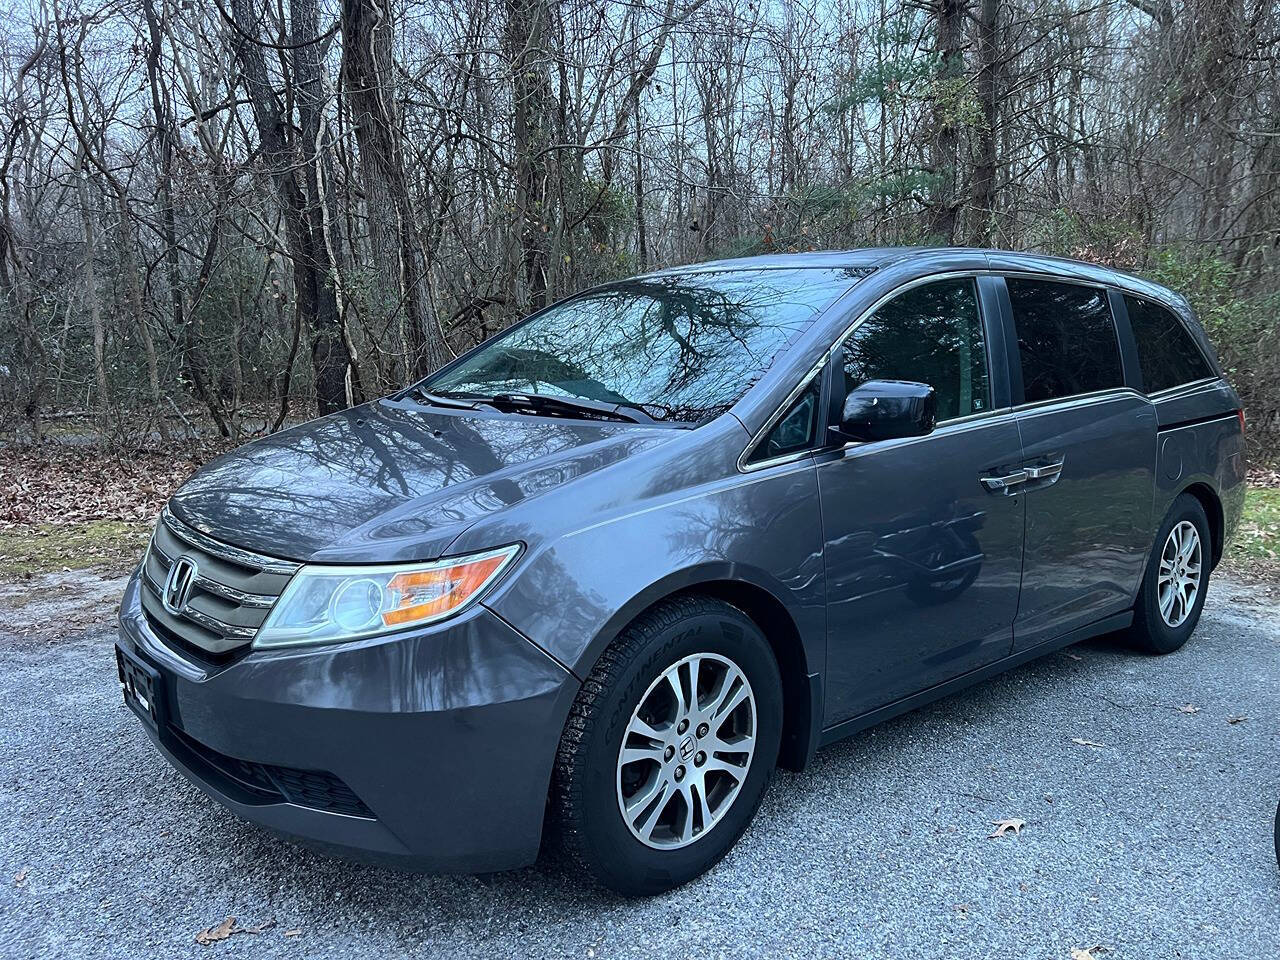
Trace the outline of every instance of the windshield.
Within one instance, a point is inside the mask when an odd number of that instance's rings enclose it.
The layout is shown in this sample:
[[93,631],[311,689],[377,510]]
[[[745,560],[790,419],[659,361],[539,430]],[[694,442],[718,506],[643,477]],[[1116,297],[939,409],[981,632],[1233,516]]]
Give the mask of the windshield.
[[480,398],[512,393],[583,399],[638,408],[656,419],[698,423],[726,411],[763,374],[777,354],[864,274],[852,269],[800,268],[751,270],[643,278],[616,284],[555,306],[487,342],[455,366],[426,380],[424,386],[435,394]]

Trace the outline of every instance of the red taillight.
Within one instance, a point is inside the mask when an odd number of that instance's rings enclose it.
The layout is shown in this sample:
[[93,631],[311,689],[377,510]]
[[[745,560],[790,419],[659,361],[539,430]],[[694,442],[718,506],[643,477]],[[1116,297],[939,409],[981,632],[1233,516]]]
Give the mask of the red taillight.
[[1243,408],[1242,408],[1237,411],[1237,415],[1239,420],[1242,436],[1245,432],[1246,424],[1245,412]]

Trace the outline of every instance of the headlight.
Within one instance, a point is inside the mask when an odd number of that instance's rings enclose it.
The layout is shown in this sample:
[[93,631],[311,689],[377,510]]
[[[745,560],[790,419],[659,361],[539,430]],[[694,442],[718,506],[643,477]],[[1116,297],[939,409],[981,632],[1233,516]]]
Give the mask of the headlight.
[[461,612],[495,581],[520,552],[519,544],[481,553],[433,562],[390,566],[348,567],[304,566],[292,578],[255,637],[253,648],[268,649],[335,642],[367,637],[435,622]]

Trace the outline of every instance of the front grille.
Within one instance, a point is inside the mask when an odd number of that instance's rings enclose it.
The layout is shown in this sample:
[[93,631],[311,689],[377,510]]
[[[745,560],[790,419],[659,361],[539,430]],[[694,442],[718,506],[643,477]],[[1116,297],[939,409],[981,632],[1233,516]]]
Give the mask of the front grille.
[[[165,641],[213,662],[223,661],[247,647],[299,565],[224,544],[178,521],[166,507],[161,515],[142,566],[142,607],[151,626]],[[182,557],[195,564],[189,595],[178,613],[168,610],[162,599],[170,568]]]
[[183,745],[206,764],[250,794],[257,803],[285,802],[327,812],[374,819],[373,813],[344,781],[325,771],[305,770],[257,763],[232,757],[215,750],[196,740],[177,727],[171,725],[168,729]]

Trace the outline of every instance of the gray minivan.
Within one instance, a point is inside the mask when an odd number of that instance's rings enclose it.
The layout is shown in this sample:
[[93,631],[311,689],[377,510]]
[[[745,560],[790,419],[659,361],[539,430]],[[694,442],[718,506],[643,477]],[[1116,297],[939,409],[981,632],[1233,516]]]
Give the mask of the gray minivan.
[[531,863],[548,833],[601,883],[627,894],[655,893],[697,877],[731,849],[754,815],[775,765],[801,770],[820,746],[1088,636],[1119,632],[1141,650],[1167,654],[1185,643],[1200,615],[1210,575],[1238,521],[1244,496],[1243,413],[1186,301],[1162,288],[1108,269],[1034,256],[966,249],[871,249],[733,260],[668,270],[592,289],[535,314],[403,392],[252,442],[204,468],[171,498],[122,601],[117,663],[126,699],[164,755],[209,795],[245,819],[341,853],[440,871],[491,871]]

